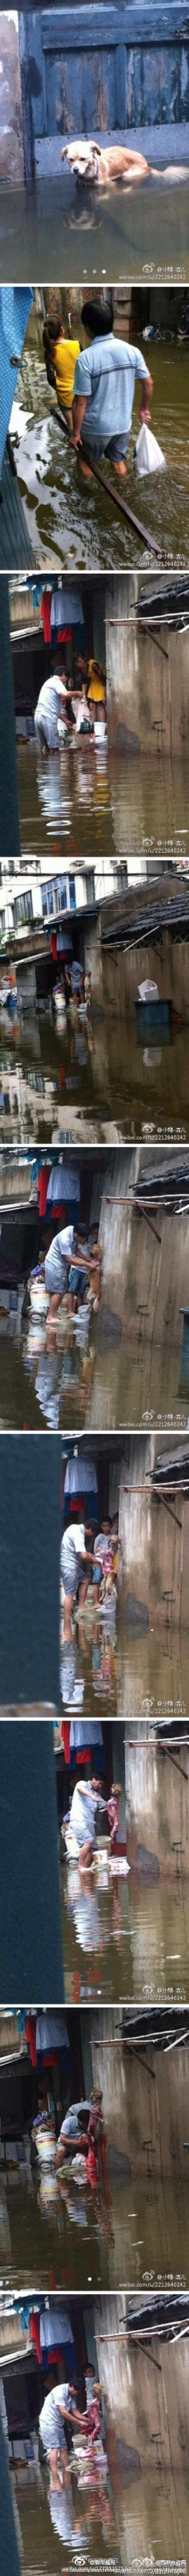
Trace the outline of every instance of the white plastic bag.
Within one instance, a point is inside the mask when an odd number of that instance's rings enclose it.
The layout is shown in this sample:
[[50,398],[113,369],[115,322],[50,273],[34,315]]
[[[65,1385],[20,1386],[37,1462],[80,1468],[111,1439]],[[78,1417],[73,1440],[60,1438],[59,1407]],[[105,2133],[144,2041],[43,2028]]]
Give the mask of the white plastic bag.
[[156,1000],[159,999],[158,988],[157,983],[151,980],[153,979],[147,978],[138,986],[138,994],[140,999],[145,1002]]
[[134,461],[136,465],[137,471],[140,476],[159,471],[165,467],[165,459],[162,451],[157,441],[148,426],[143,421],[136,442],[134,456]]

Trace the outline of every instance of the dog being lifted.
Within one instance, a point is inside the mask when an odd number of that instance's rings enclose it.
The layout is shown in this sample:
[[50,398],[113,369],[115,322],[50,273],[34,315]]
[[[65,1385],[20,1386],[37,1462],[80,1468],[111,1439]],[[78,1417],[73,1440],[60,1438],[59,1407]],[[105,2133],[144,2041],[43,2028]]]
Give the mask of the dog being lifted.
[[143,181],[150,175],[161,181],[163,177],[167,180],[181,179],[186,173],[181,167],[169,165],[164,172],[152,167],[142,154],[117,143],[104,148],[94,141],[82,138],[70,143],[65,143],[61,151],[61,159],[68,161],[70,168],[78,183],[92,181],[99,186],[113,189],[116,182],[122,182],[124,186]]

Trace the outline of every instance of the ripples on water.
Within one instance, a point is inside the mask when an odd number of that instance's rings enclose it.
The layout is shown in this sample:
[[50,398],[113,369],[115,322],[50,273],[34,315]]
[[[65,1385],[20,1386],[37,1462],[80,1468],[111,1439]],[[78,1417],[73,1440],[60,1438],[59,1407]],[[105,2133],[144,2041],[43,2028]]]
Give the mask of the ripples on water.
[[65,750],[44,763],[32,742],[25,746],[18,744],[18,770],[21,836],[21,845],[24,856],[53,855],[57,859],[109,858],[129,855],[160,856],[188,856],[188,760],[172,764],[168,756],[166,760],[142,756],[136,759],[112,753],[106,743],[102,748]]

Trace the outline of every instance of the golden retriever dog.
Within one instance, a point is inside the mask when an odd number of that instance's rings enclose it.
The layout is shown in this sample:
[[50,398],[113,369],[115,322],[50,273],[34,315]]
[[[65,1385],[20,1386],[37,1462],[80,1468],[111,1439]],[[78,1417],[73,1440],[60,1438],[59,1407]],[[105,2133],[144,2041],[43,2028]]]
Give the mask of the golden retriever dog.
[[73,174],[80,181],[92,180],[98,185],[105,186],[118,181],[141,180],[148,175],[148,164],[143,155],[118,144],[107,147],[102,147],[94,141],[83,139],[70,143],[64,144],[61,153],[61,160],[67,159]]
[[162,179],[171,182],[188,177],[188,169],[179,165],[170,165],[163,171],[150,165],[142,154],[117,143],[111,146],[103,147],[89,139],[81,138],[71,143],[65,143],[61,151],[61,161],[67,160],[70,168],[78,183],[91,181],[107,190],[122,182],[123,186],[144,181],[149,176],[153,176],[161,183]]

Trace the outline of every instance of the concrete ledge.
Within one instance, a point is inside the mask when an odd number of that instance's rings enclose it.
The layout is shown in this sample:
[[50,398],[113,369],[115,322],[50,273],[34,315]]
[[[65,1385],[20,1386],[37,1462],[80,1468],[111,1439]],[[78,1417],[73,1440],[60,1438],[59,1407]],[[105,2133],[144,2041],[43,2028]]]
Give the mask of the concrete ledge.
[[[181,164],[189,170],[189,123],[142,127],[120,131],[113,134],[95,129],[93,139],[103,147],[111,143],[127,144],[127,147],[142,152],[152,165],[164,168],[166,164]],[[38,138],[35,142],[35,161],[36,175],[40,178],[47,176],[56,178],[61,172],[61,147],[66,137],[60,133]],[[79,193],[72,179],[71,184],[77,206]],[[68,164],[68,171],[64,170],[64,181],[62,176],[62,183],[65,189],[65,175],[70,176]],[[99,190],[94,188],[94,197],[98,203]],[[90,191],[86,189],[86,201]],[[119,188],[120,196],[123,191]],[[74,136],[69,139],[74,141]]]

